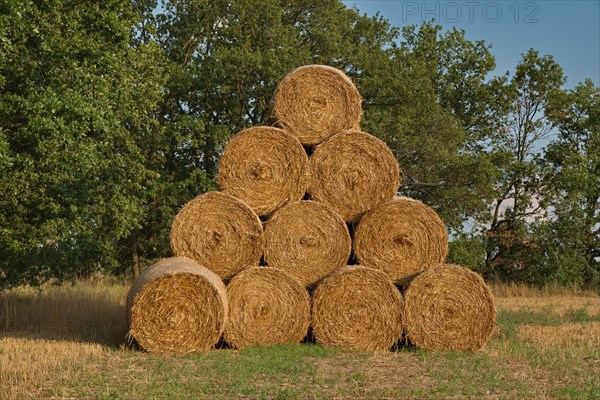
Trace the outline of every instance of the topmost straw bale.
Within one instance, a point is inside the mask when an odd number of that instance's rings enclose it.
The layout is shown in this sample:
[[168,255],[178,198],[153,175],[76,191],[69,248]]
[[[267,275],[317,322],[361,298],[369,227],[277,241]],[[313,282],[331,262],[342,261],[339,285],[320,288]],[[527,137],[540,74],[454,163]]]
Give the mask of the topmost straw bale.
[[333,67],[321,65],[307,65],[296,69],[287,75],[279,84],[274,94],[272,116],[277,124],[297,137],[303,145],[310,146],[317,145],[336,133],[349,129],[359,129],[360,118],[362,114],[361,97],[355,85],[343,72]]

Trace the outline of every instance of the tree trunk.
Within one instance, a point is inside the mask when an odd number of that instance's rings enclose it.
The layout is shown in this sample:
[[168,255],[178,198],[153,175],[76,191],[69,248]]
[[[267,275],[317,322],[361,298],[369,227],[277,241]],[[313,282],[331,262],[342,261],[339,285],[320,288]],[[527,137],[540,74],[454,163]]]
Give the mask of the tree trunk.
[[138,248],[137,235],[133,234],[132,237],[132,274],[134,279],[136,279],[140,274],[140,265],[139,261]]

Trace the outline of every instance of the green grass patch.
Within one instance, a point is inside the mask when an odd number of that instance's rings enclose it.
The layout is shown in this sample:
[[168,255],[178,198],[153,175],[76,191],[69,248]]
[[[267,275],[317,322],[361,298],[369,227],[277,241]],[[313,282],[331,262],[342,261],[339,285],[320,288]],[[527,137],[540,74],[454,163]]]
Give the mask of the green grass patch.
[[523,381],[521,376],[515,373],[515,361],[509,356],[501,356],[480,352],[475,353],[465,352],[445,352],[431,353],[418,350],[419,358],[427,368],[428,374],[432,381],[428,390],[412,391],[416,397],[451,398],[481,398],[495,395],[502,393],[509,397],[517,396],[521,398],[534,398],[539,394],[533,386]]
[[497,325],[502,336],[506,339],[514,339],[520,325],[560,326],[566,323],[577,323],[600,322],[600,315],[590,315],[585,307],[581,308],[574,308],[570,309],[562,316],[552,311],[552,307],[546,307],[539,310],[519,309],[521,310],[500,310],[497,315]]
[[550,393],[552,397],[560,399],[585,400],[596,400],[600,399],[600,387],[584,388],[572,386],[566,386],[562,387],[555,387],[550,389]]
[[[116,369],[98,359],[98,364],[105,366],[84,383],[78,384],[72,395],[76,397],[90,397],[104,399],[124,398],[128,399],[147,398],[211,398],[216,399],[239,398],[275,398],[279,399],[294,398],[310,394],[312,384],[318,383],[315,377],[316,369],[315,360],[331,357],[338,353],[338,350],[325,348],[318,345],[284,345],[275,346],[250,347],[239,351],[233,350],[222,350],[201,354],[193,354],[181,356],[139,353],[131,351],[124,352]],[[137,372],[123,377],[123,369],[129,369]]]
[[590,315],[586,308],[572,308],[566,311],[565,318],[566,322],[600,322],[600,315]]

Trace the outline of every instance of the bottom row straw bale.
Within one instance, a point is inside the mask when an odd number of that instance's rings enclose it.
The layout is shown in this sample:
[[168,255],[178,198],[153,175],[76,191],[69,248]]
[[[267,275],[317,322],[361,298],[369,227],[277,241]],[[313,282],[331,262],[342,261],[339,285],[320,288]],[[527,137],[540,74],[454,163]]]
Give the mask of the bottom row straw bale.
[[245,270],[232,279],[226,288],[230,306],[230,318],[224,333],[224,339],[231,347],[240,348],[252,345],[271,344],[298,343],[306,336],[310,321],[310,299],[306,288],[286,272],[275,268],[267,267],[253,267]]
[[133,284],[127,299],[129,338],[147,351],[184,353],[203,351],[213,348],[221,337],[234,349],[252,345],[298,343],[305,337],[311,323],[315,340],[323,345],[355,350],[388,350],[404,336],[407,342],[425,350],[440,351],[452,350],[474,351],[482,348],[489,339],[495,326],[496,311],[491,291],[480,276],[467,268],[449,264],[439,264],[420,273],[408,284],[403,295],[384,272],[363,266],[344,266],[319,282],[312,295],[312,307],[307,289],[288,272],[272,267],[249,267],[234,277],[226,287],[216,274],[187,258],[175,257],[161,260],[144,271]]
[[479,275],[464,267],[448,264],[440,264],[419,274],[406,288],[403,318],[407,340],[419,348],[436,351],[453,350],[461,350],[472,351],[480,349],[489,339],[495,326],[496,310],[490,289]]
[[312,325],[314,337],[317,342],[327,346],[333,346],[346,349],[369,350],[388,350],[398,341],[402,333],[402,297],[400,293],[390,280],[383,272],[373,269],[360,266],[346,266],[327,277],[318,285],[313,294]]
[[218,341],[222,334],[228,318],[228,302],[224,284],[216,274],[189,259],[178,257],[161,260],[144,271],[135,281],[127,297],[127,304],[130,340],[137,342],[145,350],[151,352],[168,352],[183,353],[203,351],[212,348]]

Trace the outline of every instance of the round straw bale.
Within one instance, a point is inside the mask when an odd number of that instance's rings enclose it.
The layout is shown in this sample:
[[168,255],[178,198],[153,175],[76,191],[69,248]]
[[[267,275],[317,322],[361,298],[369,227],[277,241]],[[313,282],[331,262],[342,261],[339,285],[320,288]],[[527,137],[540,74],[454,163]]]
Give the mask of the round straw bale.
[[315,145],[323,141],[337,132],[348,129],[358,129],[362,113],[361,102],[361,97],[353,82],[341,71],[332,67],[321,65],[308,65],[296,69],[287,75],[279,84],[274,94],[272,116],[277,124],[299,138],[302,144],[309,146]]
[[395,283],[403,284],[413,276],[430,266],[438,264],[444,261],[448,252],[448,234],[442,221],[433,209],[419,201],[405,197],[396,197],[390,201],[380,205],[366,213],[360,221],[354,235],[354,247],[355,255],[360,264],[381,270],[388,274]]
[[220,192],[209,192],[195,198],[186,204],[175,217],[172,225],[170,239],[173,253],[177,256],[189,257],[217,274],[223,280],[229,279],[247,266],[257,265],[263,253],[264,239],[261,221],[248,205],[228,194]]
[[267,265],[287,271],[305,286],[309,286],[347,263],[351,252],[351,239],[346,224],[338,214],[329,207],[321,203],[305,200],[291,203],[279,210],[267,221],[265,229],[265,249],[264,258]]
[[253,127],[244,130],[229,141],[225,146],[219,165],[218,182],[221,190],[245,202],[260,216],[268,215],[289,202],[299,200],[304,196],[307,188],[306,172],[308,161],[308,156],[299,141],[293,136],[283,130],[272,127]]
[[398,341],[402,333],[402,297],[399,291],[382,271],[360,266],[346,266],[327,277],[319,283],[313,294],[312,321],[313,333],[317,342],[327,346],[334,346],[347,349],[368,350],[387,350]]
[[341,215],[345,221],[356,221],[365,212],[380,204],[393,198],[400,184],[400,170],[396,159],[384,142],[367,133],[359,131],[344,131],[337,134],[316,148],[309,161],[309,193],[314,200],[320,201],[330,206]]
[[252,267],[243,271],[232,279],[226,287],[230,306],[230,317],[224,333],[224,340],[234,348],[239,348],[252,345],[298,343],[306,336],[310,321],[310,300],[307,290],[289,274],[281,270],[269,267]]
[[182,353],[202,351],[212,348],[218,341],[226,324],[228,312],[228,305],[225,286],[217,275],[192,260],[180,256],[161,260],[142,272],[134,282],[127,297],[127,308],[129,327],[129,337],[134,340],[147,352],[171,352]]
[[406,336],[409,341],[418,347],[428,350],[453,350],[472,351],[480,349],[487,341],[491,335],[495,325],[496,312],[491,291],[480,276],[471,270],[460,266],[448,264],[439,264],[419,274],[408,286],[405,292],[405,302],[403,316]]

